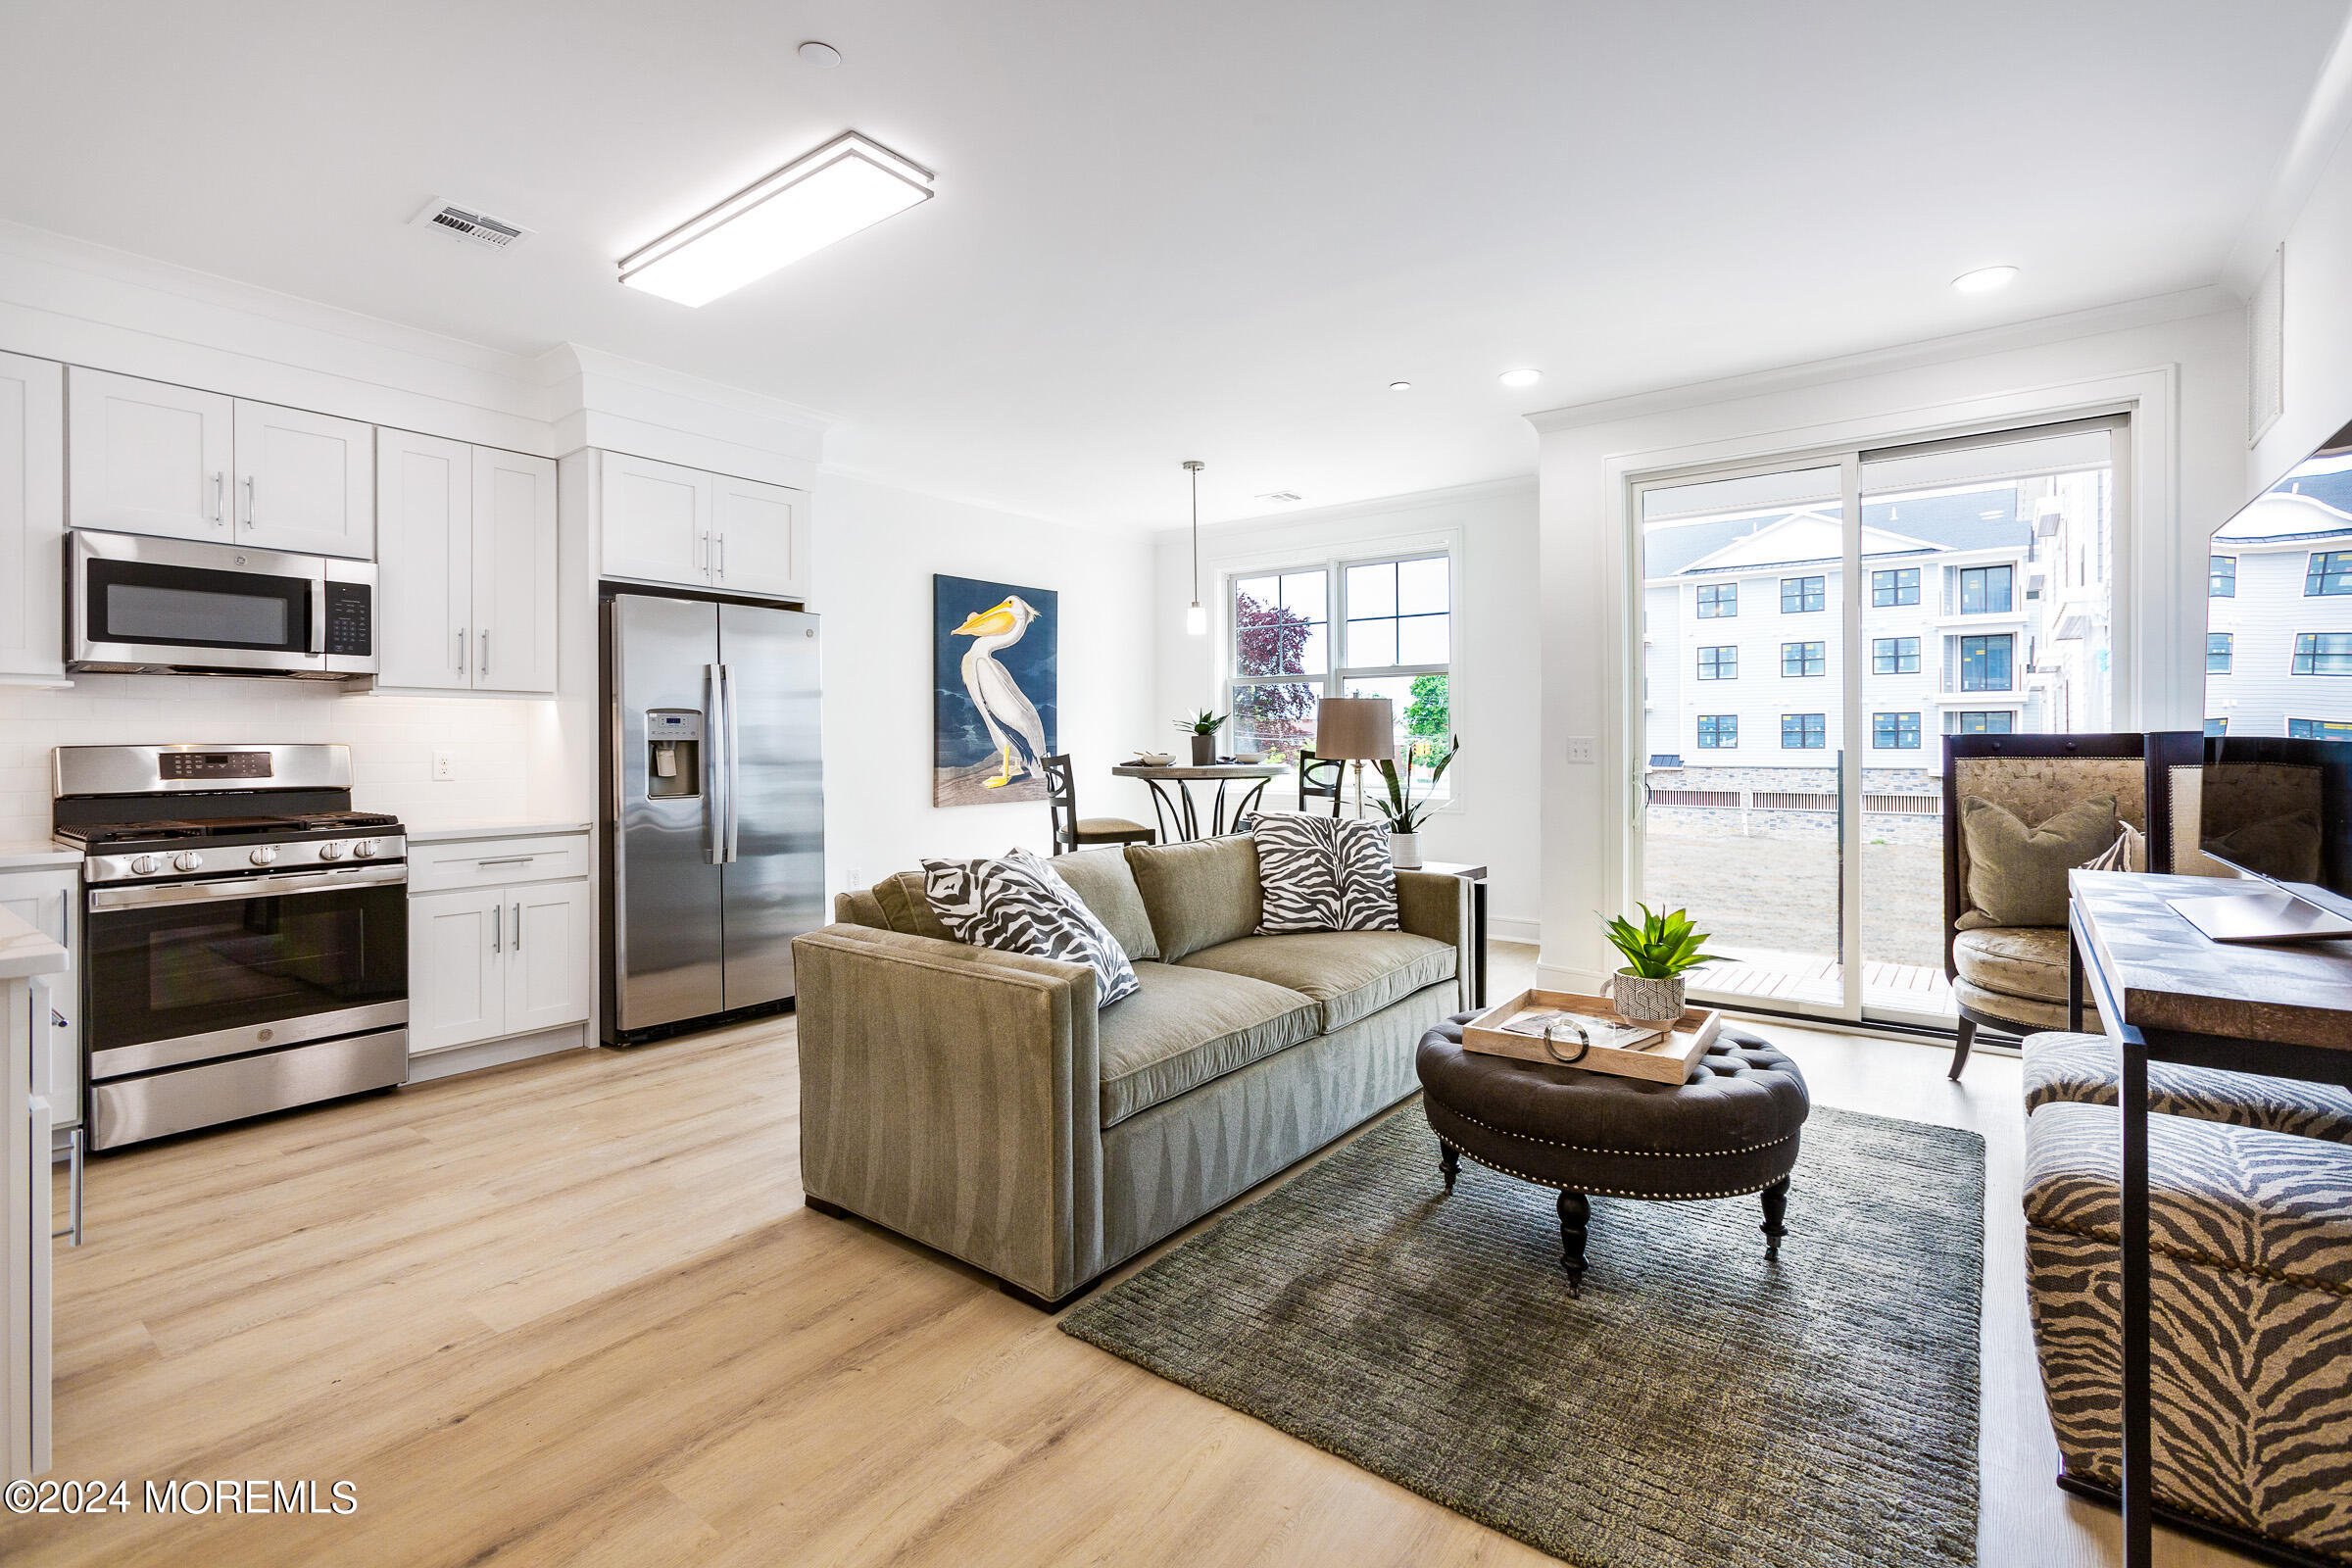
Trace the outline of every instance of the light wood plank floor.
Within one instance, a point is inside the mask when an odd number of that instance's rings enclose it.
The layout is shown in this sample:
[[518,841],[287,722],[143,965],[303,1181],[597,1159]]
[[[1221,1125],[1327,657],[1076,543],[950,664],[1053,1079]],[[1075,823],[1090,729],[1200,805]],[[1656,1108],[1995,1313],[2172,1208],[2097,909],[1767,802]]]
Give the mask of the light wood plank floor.
[[[1076,1342],[968,1270],[863,1224],[829,1220],[800,1206],[794,1039],[790,1020],[624,1053],[579,1052],[95,1161],[88,1190],[89,1246],[59,1254],[56,1476],[147,1479],[351,1481],[359,1503],[351,1516],[0,1518],[0,1560],[12,1564],[1520,1564],[1551,1560],[1278,1433]],[[2113,1519],[2057,1493],[2023,1306],[2018,1063],[1981,1051],[1961,1087],[1944,1081],[1944,1054],[1902,1043],[1774,1026],[1826,1102],[1979,1129],[1990,1146],[1981,1556],[1987,1568],[2068,1568],[2116,1560]],[[1496,989],[1531,979],[1533,950],[1496,948]],[[2236,1561],[2166,1537],[2158,1560],[2176,1568]],[[1801,1199],[1788,1244],[1802,1252]]]

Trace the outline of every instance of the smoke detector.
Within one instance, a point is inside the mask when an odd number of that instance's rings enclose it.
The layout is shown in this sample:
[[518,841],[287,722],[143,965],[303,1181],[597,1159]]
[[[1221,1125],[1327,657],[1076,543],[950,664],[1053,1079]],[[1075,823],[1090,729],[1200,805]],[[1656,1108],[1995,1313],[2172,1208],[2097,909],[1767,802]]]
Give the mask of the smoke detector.
[[529,230],[480,213],[436,199],[419,212],[414,220],[415,223],[432,228],[455,239],[494,251],[504,251],[528,234]]

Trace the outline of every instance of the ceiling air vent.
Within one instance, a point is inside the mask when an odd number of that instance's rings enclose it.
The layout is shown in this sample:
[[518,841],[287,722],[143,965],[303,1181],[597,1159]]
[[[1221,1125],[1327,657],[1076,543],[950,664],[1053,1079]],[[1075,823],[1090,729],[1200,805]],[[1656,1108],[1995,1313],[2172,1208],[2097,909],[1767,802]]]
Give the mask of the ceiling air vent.
[[415,220],[460,240],[495,251],[507,250],[529,231],[479,213],[449,204],[436,202],[427,206]]
[[1278,491],[1260,494],[1257,499],[1278,504],[1294,504],[1303,499],[1299,493],[1287,491]]

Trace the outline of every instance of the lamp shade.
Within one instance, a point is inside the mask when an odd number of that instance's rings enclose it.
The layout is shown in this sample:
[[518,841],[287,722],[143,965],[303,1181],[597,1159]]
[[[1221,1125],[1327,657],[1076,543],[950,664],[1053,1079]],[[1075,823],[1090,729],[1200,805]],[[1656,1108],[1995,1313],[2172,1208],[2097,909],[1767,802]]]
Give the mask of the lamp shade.
[[1326,698],[1319,704],[1314,750],[1318,759],[1378,760],[1396,758],[1394,704],[1388,697]]

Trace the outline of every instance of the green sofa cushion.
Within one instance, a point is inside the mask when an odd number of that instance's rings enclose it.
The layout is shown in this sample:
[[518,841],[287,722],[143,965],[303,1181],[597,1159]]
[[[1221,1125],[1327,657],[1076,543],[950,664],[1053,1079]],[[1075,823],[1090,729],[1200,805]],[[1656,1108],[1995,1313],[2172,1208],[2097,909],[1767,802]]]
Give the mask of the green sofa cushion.
[[880,907],[889,929],[905,934],[922,936],[953,942],[955,937],[932,908],[925,894],[923,872],[919,871],[896,873],[873,886],[870,891]]
[[1261,897],[1255,846],[1248,835],[1230,836],[1153,846],[1129,846],[1125,851],[1152,927],[1161,960],[1172,962],[1210,947],[1251,934],[1259,921]]
[[1102,1125],[1106,1128],[1211,1080],[1315,1036],[1322,1009],[1303,994],[1239,975],[1143,960],[1134,965],[1140,990],[1099,1012]]
[[1104,925],[1133,961],[1154,959],[1161,955],[1135,876],[1121,848],[1115,846],[1067,854],[1053,858],[1048,863]]
[[2082,800],[2033,826],[2002,806],[1978,796],[1964,796],[1960,804],[1967,860],[1965,888],[1969,906],[1955,923],[1962,930],[1994,927],[2064,927],[2068,921],[2069,872],[2109,850],[2119,837],[2117,804],[2111,795]]
[[1322,932],[1241,938],[1184,956],[1179,964],[1245,976],[1303,994],[1321,1005],[1318,1032],[1329,1033],[1366,1017],[1409,994],[1456,975],[1458,949],[1429,938],[1396,931]]

